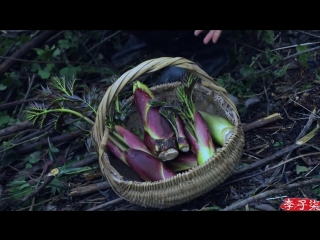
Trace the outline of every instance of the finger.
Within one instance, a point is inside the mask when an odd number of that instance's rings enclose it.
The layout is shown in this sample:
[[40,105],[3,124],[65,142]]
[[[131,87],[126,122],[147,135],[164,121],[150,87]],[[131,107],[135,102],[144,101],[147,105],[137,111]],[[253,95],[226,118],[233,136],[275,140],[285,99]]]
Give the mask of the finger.
[[195,36],[197,36],[204,30],[195,30],[194,33]]
[[204,39],[204,44],[207,44],[212,40],[215,33],[215,30],[210,30],[209,32]]
[[214,34],[212,38],[213,43],[216,43],[218,40],[222,32],[222,30],[215,30]]

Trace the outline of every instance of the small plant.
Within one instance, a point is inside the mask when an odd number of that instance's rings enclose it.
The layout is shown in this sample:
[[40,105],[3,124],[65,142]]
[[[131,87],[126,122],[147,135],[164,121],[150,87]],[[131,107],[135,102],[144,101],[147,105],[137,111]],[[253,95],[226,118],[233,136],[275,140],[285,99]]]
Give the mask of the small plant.
[[[52,125],[56,131],[61,131],[63,123],[65,123],[64,116],[69,115],[75,117],[78,119],[93,125],[97,109],[102,98],[101,92],[95,84],[90,87],[83,85],[80,86],[76,84],[77,79],[73,77],[72,78],[58,77],[53,77],[46,87],[41,86],[42,90],[38,91],[38,95],[42,102],[34,102],[30,104],[25,112],[27,120],[42,129],[45,126]],[[117,98],[115,101],[115,120],[124,121],[126,116],[130,110],[130,105],[125,100],[121,101]],[[76,94],[80,91],[81,93],[81,97]]]
[[303,52],[307,50],[307,47],[305,46],[299,45],[296,47],[297,53],[300,53],[302,54],[299,54],[298,59],[299,63],[304,67],[307,68],[309,67],[307,63],[308,58],[311,56],[310,52],[304,53],[301,52]]

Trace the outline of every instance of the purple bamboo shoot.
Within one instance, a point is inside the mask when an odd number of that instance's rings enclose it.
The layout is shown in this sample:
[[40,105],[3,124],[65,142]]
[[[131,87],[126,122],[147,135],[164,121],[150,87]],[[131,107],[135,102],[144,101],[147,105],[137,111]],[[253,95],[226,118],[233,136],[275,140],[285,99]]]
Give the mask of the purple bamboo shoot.
[[183,122],[182,121],[180,116],[178,115],[173,111],[164,105],[164,106],[161,107],[159,111],[168,121],[171,125],[174,131],[176,136],[176,140],[178,145],[179,150],[183,152],[188,152],[190,149],[189,144],[185,135]]
[[144,129],[144,142],[147,147],[151,150],[152,154],[163,161],[173,160],[178,154],[177,148],[177,144],[175,138],[175,134],[170,124],[166,119],[166,118],[159,113],[159,107],[152,107],[149,102],[150,100],[155,99],[153,95],[146,85],[138,81],[133,85],[133,90],[134,98],[137,110],[143,123]]
[[120,136],[123,140],[129,147],[129,148],[146,152],[146,153],[151,154],[150,150],[146,147],[146,146],[140,139],[140,138],[130,131],[123,127],[119,125],[116,125],[115,128],[116,133],[120,135]]
[[131,168],[137,173],[139,177],[145,181],[157,181],[166,179],[171,177],[175,175],[174,171],[153,156],[143,151],[135,149],[127,148],[127,149],[120,144],[110,135],[107,144],[107,149],[116,157],[121,160]]
[[131,168],[144,180],[147,181],[157,181],[166,179],[174,176],[175,174],[173,170],[172,170],[163,163],[151,155],[143,151],[132,149],[130,149],[124,153],[126,161]]
[[179,106],[174,106],[174,109],[178,110],[183,121],[185,126],[185,132],[188,142],[190,143],[192,152],[196,155],[199,166],[203,164],[215,155],[215,146],[212,139],[205,121],[201,115],[196,109],[192,99],[193,95],[193,90],[196,83],[196,77],[193,73],[185,76],[182,80],[183,85],[177,88],[176,92],[179,100]]
[[200,113],[196,111],[194,114],[194,116],[195,136],[191,133],[189,129],[186,129],[186,135],[192,147],[191,149],[194,154],[196,155],[199,166],[200,165],[204,164],[205,162],[215,155],[215,145],[214,145],[210,134],[207,126],[205,122]]

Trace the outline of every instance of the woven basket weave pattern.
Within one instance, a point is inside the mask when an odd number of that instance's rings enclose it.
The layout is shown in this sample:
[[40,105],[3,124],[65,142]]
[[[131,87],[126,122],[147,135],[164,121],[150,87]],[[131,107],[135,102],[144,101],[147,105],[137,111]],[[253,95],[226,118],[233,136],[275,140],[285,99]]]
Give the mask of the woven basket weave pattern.
[[[211,190],[231,175],[236,167],[241,156],[244,144],[244,137],[239,118],[235,107],[226,94],[226,90],[220,87],[204,72],[196,65],[190,61],[182,58],[161,58],[144,62],[121,76],[107,91],[99,107],[97,116],[92,135],[95,146],[99,154],[99,162],[101,170],[103,174],[117,194],[132,203],[148,207],[165,208],[184,203],[194,199]],[[119,93],[123,87],[137,79],[142,74],[162,69],[164,67],[173,65],[183,67],[196,74],[202,79],[202,84],[197,84],[195,91],[195,104],[197,109],[212,114],[217,114],[227,118],[235,124],[234,132],[227,143],[218,152],[211,160],[202,165],[183,173],[177,175],[169,179],[155,182],[140,182],[131,169],[112,160],[105,151],[105,144],[108,137],[108,130],[104,127],[105,115],[112,113],[112,105],[110,104],[115,95]],[[151,89],[156,97],[165,100],[175,99],[175,89],[181,83],[172,83],[157,86]],[[135,111],[130,117],[126,126],[130,130],[134,127],[143,132],[142,122],[138,114]],[[133,96],[127,100],[133,102]]]

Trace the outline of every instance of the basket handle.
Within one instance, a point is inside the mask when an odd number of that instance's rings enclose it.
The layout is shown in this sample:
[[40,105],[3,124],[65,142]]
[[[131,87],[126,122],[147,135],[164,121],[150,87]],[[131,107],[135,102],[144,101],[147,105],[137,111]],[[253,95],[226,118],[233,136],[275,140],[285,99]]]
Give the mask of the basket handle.
[[[177,57],[173,58],[169,57],[161,57],[143,62],[132,69],[127,71],[112,84],[107,90],[100,104],[98,109],[97,114],[94,125],[92,131],[92,139],[96,149],[99,154],[99,160],[102,161],[103,156],[105,147],[108,139],[109,131],[105,126],[106,114],[110,115],[112,110],[111,106],[112,102],[117,95],[124,87],[137,79],[137,78],[146,73],[151,73],[159,70],[168,66],[174,66],[186,69],[193,73],[202,79],[203,85],[213,90],[218,91],[224,94],[227,94],[227,92],[224,88],[220,87],[216,81],[215,81],[195,63],[191,61],[181,57]],[[236,108],[230,100],[229,104],[234,108]]]

